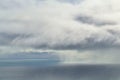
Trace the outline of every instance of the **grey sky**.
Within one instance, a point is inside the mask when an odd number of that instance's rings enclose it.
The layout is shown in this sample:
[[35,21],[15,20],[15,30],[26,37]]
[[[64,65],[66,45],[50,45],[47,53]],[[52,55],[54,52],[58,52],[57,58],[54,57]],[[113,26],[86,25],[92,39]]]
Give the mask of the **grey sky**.
[[[79,51],[79,53],[77,54],[84,53],[84,51],[87,51],[91,50],[93,51],[88,53],[91,54],[94,52],[99,53],[102,51],[106,49],[108,54],[110,48],[111,49],[118,53],[119,53],[118,49],[120,48],[120,21],[119,23],[120,17],[120,7],[118,3],[120,2],[120,1],[116,0],[64,0],[19,0],[21,1],[15,0],[1,0],[0,3],[0,46],[2,47],[6,46],[6,50],[8,46],[8,52],[10,46],[22,49],[22,47],[25,47],[25,49],[30,49],[51,50],[55,51],[58,50],[57,54],[59,51],[63,51],[70,50],[74,52],[75,51]],[[110,56],[114,55],[115,56],[117,54],[111,53]],[[7,52],[1,49],[2,51],[1,53]],[[101,50],[97,52],[95,50]],[[94,61],[94,56],[93,59]]]

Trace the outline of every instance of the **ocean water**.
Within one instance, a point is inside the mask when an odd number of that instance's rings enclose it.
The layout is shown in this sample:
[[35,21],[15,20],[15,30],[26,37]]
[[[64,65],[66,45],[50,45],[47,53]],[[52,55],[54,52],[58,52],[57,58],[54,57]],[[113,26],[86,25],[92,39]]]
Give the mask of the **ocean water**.
[[[84,65],[80,64],[68,65],[60,65],[52,64],[46,65],[45,62],[35,62],[37,63],[30,61],[32,62],[26,62],[22,61],[24,62],[13,62],[11,63],[9,62],[5,63],[7,62],[3,62],[1,63],[0,61],[0,80],[120,80],[120,65]],[[7,64],[9,63],[9,65]]]

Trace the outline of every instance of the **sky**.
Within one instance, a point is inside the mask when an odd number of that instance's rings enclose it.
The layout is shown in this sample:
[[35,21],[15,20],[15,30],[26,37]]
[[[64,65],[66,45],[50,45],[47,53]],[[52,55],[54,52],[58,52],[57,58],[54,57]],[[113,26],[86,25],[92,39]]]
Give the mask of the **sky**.
[[11,54],[20,54],[37,52],[41,53],[46,52],[52,55],[54,54],[56,58],[60,60],[60,63],[77,63],[98,64],[96,63],[104,64],[111,63],[109,64],[114,64],[119,63],[120,49],[119,51],[120,45],[120,4],[119,6],[120,1],[118,0],[0,0],[0,55],[3,56]]

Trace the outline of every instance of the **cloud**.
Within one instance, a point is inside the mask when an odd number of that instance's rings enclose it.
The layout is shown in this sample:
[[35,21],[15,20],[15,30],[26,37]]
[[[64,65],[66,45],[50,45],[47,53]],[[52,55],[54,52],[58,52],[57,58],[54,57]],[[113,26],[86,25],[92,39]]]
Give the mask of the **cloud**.
[[119,52],[120,50],[116,49],[107,49],[105,50],[91,50],[77,51],[73,50],[75,51],[71,50],[73,51],[69,50],[71,51],[59,51],[59,54],[57,54],[60,58],[61,64],[119,64],[119,57],[117,56],[120,56]]
[[[3,32],[6,34],[10,34],[10,32],[15,33],[12,35],[17,34],[18,34],[18,36],[14,38],[13,37],[11,41],[8,41],[9,44],[21,46],[28,46],[36,48],[40,48],[57,49],[85,49],[93,48],[117,47],[115,46],[119,47],[119,23],[115,20],[109,19],[111,20],[107,20],[107,18],[101,18],[97,16],[98,15],[102,16],[103,15],[108,14],[108,15],[112,13],[108,12],[113,8],[106,8],[108,5],[112,7],[111,3],[105,2],[107,3],[103,5],[103,1],[100,1],[99,5],[96,4],[94,0],[89,3],[89,5],[87,5],[89,1],[87,0],[82,2],[77,5],[74,5],[65,3],[61,3],[53,0],[54,1],[48,2],[50,1],[44,1],[44,5],[42,5],[38,7],[34,4],[34,6],[29,7],[25,7],[25,9],[21,10],[16,14],[14,10],[13,9],[13,14],[8,14],[11,16],[9,17],[4,17],[4,19],[1,19],[1,32]],[[105,7],[105,10],[106,12],[101,13],[101,7]],[[92,8],[96,6],[98,6],[99,11]],[[91,12],[90,15],[87,14],[87,9],[91,9],[88,12]],[[25,36],[28,35],[33,35],[29,37],[27,37]],[[111,31],[115,33],[113,35],[111,32]],[[24,37],[19,36],[22,34]],[[95,12],[95,11],[99,13],[97,14]],[[9,26],[7,29],[6,26]],[[103,27],[98,27],[98,26],[102,26]],[[85,5],[87,6],[83,6],[83,4]],[[84,15],[80,15],[84,13]],[[114,15],[115,14],[111,15],[114,16]],[[74,19],[76,18],[77,20]]]
[[35,1],[31,0],[27,1],[28,0],[19,0],[21,1],[13,0],[3,0],[5,1],[0,1],[0,9],[8,10],[12,9],[16,9],[14,10],[18,9],[22,9],[27,7],[36,6],[37,6],[47,0],[33,0]]
[[100,27],[99,26],[111,25],[115,26],[113,25],[117,25],[117,23],[109,21],[103,21],[105,20],[102,21],[98,19],[98,20],[93,18],[89,16],[83,15],[79,15],[81,16],[78,16],[77,15],[76,20],[81,22],[81,23],[93,25]]
[[81,3],[83,0],[57,0],[57,1],[66,3],[70,3],[74,5]]
[[[47,50],[77,50],[77,51],[81,50],[86,51],[92,50],[94,51],[88,54],[84,53],[84,55],[79,53],[74,55],[79,56],[83,56],[77,58],[79,59],[85,56],[90,55],[89,60],[95,59],[94,55],[98,55],[99,54],[95,54],[94,50],[100,50],[115,49],[119,49],[120,47],[120,21],[119,23],[120,17],[119,19],[120,15],[119,9],[120,11],[119,1],[117,0],[87,0],[73,0],[75,1],[69,0],[65,0],[61,2],[60,0],[50,0],[52,1],[46,0],[28,0],[30,1],[24,0],[19,1],[15,0],[5,0],[0,2],[0,46],[9,46],[22,47]],[[102,55],[99,55],[102,60]],[[115,54],[110,54],[111,56]],[[108,53],[107,56],[109,56]],[[112,60],[114,59],[109,59]]]

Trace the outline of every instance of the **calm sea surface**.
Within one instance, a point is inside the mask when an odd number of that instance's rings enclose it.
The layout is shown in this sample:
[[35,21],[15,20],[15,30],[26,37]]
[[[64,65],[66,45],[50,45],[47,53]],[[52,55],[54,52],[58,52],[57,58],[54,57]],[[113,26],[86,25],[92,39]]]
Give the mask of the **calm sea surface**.
[[[50,62],[42,61],[43,62],[39,61],[28,61],[16,62],[18,61],[14,62],[10,62],[0,61],[0,80],[120,80],[120,65],[77,65],[79,64],[73,65],[56,65],[57,63],[57,61]],[[49,63],[51,64],[48,64]]]

